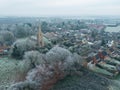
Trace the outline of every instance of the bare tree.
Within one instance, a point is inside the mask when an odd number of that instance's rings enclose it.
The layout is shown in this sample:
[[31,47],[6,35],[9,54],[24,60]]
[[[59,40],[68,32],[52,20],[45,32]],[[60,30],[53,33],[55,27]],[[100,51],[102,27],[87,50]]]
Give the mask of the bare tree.
[[31,69],[36,67],[41,64],[44,64],[45,62],[44,57],[45,59],[45,55],[42,54],[37,51],[27,51],[29,52],[25,52],[24,59],[24,63],[27,68]]
[[[31,82],[37,83],[36,84],[37,89],[30,89],[33,90],[48,90],[58,81],[62,79],[67,75],[69,75],[71,70],[73,71],[72,73],[76,72],[76,71],[79,67],[75,66],[78,64],[80,67],[81,65],[81,57],[79,55],[70,53],[69,51],[63,48],[57,46],[53,48],[45,55],[43,55],[36,51],[26,52],[24,57],[25,61],[25,65],[27,66],[26,64],[31,67],[34,66],[32,70],[29,71],[27,75],[26,80],[25,82],[22,82],[22,84],[19,83],[13,86],[12,85],[13,90],[15,89],[13,88],[17,87],[21,87],[21,86],[17,86],[18,85],[22,85],[22,88],[23,87],[27,87],[25,86],[24,85],[26,81],[30,83]],[[20,89],[16,89],[14,90],[19,90]],[[20,90],[24,90],[23,88]]]
[[0,34],[1,39],[0,37],[1,40],[0,41],[3,41],[1,42],[7,45],[10,45],[14,42],[15,38],[12,32],[8,31],[1,31]]
[[14,43],[12,46],[11,53],[12,56],[18,58],[22,58],[24,54],[24,52],[34,50],[36,45],[36,43],[35,42],[28,39],[28,38],[26,39],[22,39],[18,40],[15,42]]

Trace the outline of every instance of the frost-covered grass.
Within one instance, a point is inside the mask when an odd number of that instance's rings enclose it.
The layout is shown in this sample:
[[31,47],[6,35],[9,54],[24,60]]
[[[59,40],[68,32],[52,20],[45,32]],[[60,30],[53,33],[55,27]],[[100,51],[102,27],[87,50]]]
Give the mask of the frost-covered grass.
[[20,71],[21,65],[19,65],[19,61],[20,62],[22,61],[11,59],[13,58],[5,57],[0,57],[0,90],[7,90],[5,88],[9,87],[9,85],[13,83],[15,81],[16,77],[18,74],[18,73],[22,73]]
[[110,86],[110,90],[120,90],[120,75],[119,75],[113,80],[112,81],[112,85]]
[[108,27],[104,30],[107,32],[120,32],[120,26],[116,26],[118,27]]

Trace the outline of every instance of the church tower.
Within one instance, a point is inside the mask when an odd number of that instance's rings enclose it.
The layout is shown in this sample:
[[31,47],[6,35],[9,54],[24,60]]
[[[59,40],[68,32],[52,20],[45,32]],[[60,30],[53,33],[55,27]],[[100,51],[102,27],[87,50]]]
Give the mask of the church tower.
[[39,26],[37,36],[37,45],[40,47],[44,47],[44,45],[43,34],[41,30],[41,26]]

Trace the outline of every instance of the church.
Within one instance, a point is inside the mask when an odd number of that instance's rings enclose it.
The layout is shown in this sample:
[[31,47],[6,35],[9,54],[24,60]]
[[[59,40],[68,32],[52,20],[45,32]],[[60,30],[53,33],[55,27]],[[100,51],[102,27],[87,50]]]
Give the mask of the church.
[[37,46],[39,47],[43,47],[49,44],[51,44],[51,41],[45,37],[43,33],[42,32],[41,26],[39,26],[38,31],[36,36],[32,36],[31,35],[30,40],[35,41]]

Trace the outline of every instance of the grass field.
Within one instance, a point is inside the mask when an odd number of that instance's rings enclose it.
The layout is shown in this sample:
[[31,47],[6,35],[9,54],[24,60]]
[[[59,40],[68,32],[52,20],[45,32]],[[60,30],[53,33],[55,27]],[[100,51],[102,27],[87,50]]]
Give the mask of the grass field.
[[104,30],[107,32],[120,32],[120,26],[116,26],[118,27],[108,27]]
[[15,82],[17,75],[17,74],[21,72],[20,69],[21,67],[20,62],[22,62],[8,57],[0,57],[0,90],[6,90],[7,87],[10,87],[8,86]]

